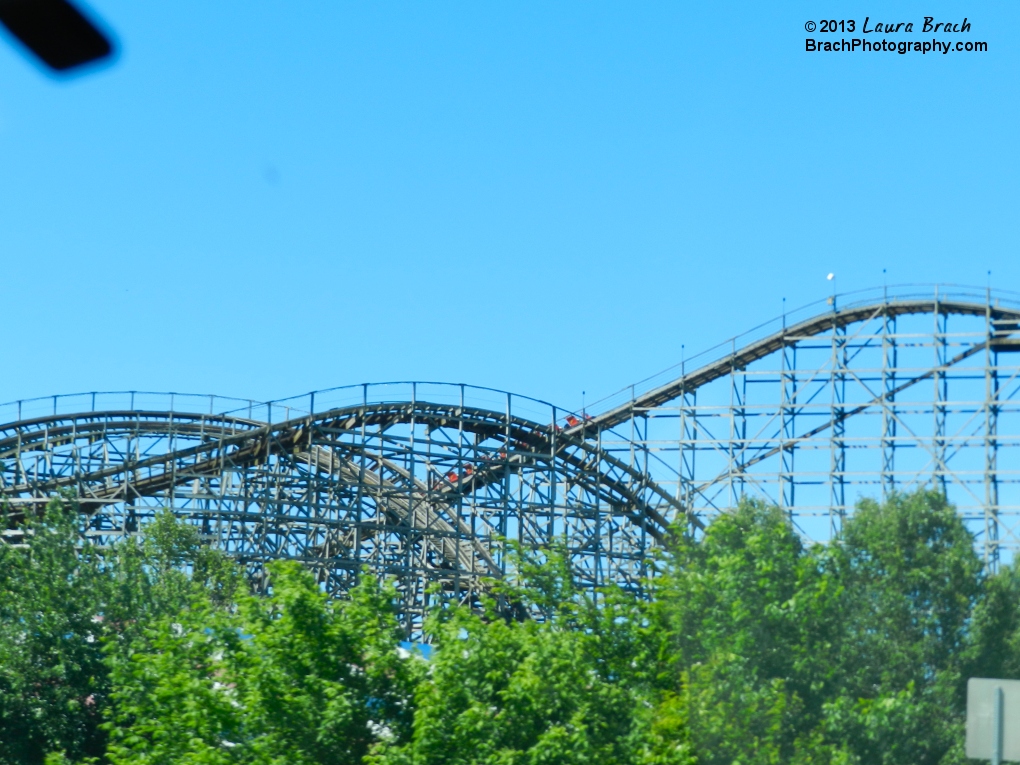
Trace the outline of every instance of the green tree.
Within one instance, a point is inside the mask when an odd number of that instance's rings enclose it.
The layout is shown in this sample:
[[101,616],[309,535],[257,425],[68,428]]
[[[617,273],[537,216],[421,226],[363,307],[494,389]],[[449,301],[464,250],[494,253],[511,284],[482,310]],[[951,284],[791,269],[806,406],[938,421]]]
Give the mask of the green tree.
[[973,655],[969,628],[985,587],[981,562],[974,550],[973,539],[955,509],[938,492],[922,490],[909,495],[893,495],[885,503],[863,500],[847,523],[834,549],[845,594],[840,612],[843,635],[837,662],[839,684],[827,710],[827,734],[853,750],[864,763],[936,763],[953,754],[955,744],[961,737],[968,656]]
[[98,727],[108,691],[107,675],[100,644],[107,627],[102,617],[111,589],[101,556],[93,545],[79,539],[77,518],[72,508],[54,499],[39,517],[30,516],[19,528],[21,544],[0,544],[0,763],[42,763],[49,750],[66,750],[73,758],[101,755],[105,739]]
[[690,734],[700,762],[713,764],[786,762],[806,754],[822,716],[827,693],[834,681],[831,659],[838,634],[835,628],[842,590],[824,549],[806,550],[785,516],[775,507],[747,499],[736,508],[715,518],[700,541],[678,533],[660,564],[665,571],[655,585],[652,609],[660,640],[659,675],[664,686],[686,702]]
[[606,593],[598,603],[575,590],[565,552],[554,548],[537,555],[521,555],[515,568],[519,578],[515,584],[496,583],[496,597],[486,600],[480,613],[459,605],[435,610],[426,625],[436,648],[430,659],[428,675],[418,684],[412,740],[405,742],[381,742],[368,760],[375,765],[441,765],[501,765],[653,763],[684,765],[693,763],[688,742],[683,738],[684,722],[673,707],[655,709],[644,658],[648,625],[638,600],[619,591]]
[[1012,564],[1001,569],[997,574],[986,579],[980,599],[975,608],[970,628],[970,641],[966,657],[966,676],[971,677],[983,677],[1020,679],[1020,559],[1014,558]]
[[1010,667],[1018,622],[1014,609],[1020,593],[1016,580],[1004,575],[986,586],[971,536],[954,509],[936,492],[895,495],[883,503],[863,501],[831,545],[805,548],[780,510],[751,500],[715,519],[699,542],[679,535],[661,564],[664,569],[651,607],[661,638],[660,677],[684,705],[690,738],[701,762],[714,764],[791,762],[934,763],[956,761],[961,734],[963,690],[968,666]]
[[4,519],[20,533],[21,545],[0,544],[0,763],[43,763],[48,753],[61,753],[71,760],[103,756],[107,738],[102,726],[111,701],[108,661],[104,651],[128,650],[149,620],[177,612],[198,590],[228,599],[241,581],[239,573],[222,554],[201,546],[195,529],[177,521],[168,510],[158,514],[144,538],[125,540],[108,548],[99,547],[81,532],[86,521],[73,500],[52,500],[41,515]]
[[414,658],[402,658],[398,648],[401,634],[392,603],[396,594],[367,575],[346,600],[330,602],[317,586],[311,574],[292,561],[270,565],[272,592],[267,596],[240,595],[235,609],[221,608],[202,595],[177,614],[154,620],[129,656],[121,652],[112,657],[115,708],[108,759],[115,764],[169,763],[359,763],[373,743],[384,740],[406,741],[410,732],[412,690],[416,676],[424,670]]
[[841,663],[848,689],[865,696],[867,689],[878,687],[905,688],[909,682],[929,686],[939,672],[959,669],[966,645],[970,618],[982,591],[982,564],[974,549],[973,538],[954,508],[936,491],[920,491],[910,495],[894,495],[882,504],[869,500],[862,501],[846,524],[839,540],[841,576],[846,592],[843,610],[848,632]]
[[659,574],[643,585],[644,596],[611,588],[592,597],[575,588],[566,552],[560,548],[518,555],[516,567],[479,607],[439,603],[425,624],[434,648],[429,661],[400,649],[393,588],[368,576],[343,599],[330,601],[297,563],[272,564],[269,595],[251,595],[232,561],[201,544],[196,530],[162,511],[140,536],[103,549],[90,543],[72,503],[53,502],[41,516],[20,520],[24,544],[0,546],[0,764],[102,761],[112,763],[371,763],[375,765],[591,763],[649,765],[822,765],[960,765],[965,682],[968,676],[1020,677],[1020,571],[1015,564],[986,577],[969,533],[954,509],[937,493],[924,491],[860,505],[831,545],[806,547],[780,510],[751,500],[716,518],[698,541],[678,533],[654,564]]

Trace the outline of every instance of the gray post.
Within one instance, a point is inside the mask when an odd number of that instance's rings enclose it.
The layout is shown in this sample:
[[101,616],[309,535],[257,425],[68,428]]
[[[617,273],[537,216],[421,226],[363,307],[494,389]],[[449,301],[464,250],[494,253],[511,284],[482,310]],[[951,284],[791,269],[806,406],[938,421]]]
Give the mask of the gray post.
[[991,765],[1001,765],[1002,761],[1003,747],[1003,690],[1001,686],[997,686],[994,691],[993,724],[993,735]]

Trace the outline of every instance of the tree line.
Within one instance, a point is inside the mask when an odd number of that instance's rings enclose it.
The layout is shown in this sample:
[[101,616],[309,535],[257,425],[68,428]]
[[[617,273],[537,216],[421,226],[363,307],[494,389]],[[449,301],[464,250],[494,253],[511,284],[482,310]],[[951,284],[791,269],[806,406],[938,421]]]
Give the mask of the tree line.
[[1020,572],[1014,564],[988,574],[960,517],[937,492],[923,491],[860,504],[831,544],[806,546],[780,509],[752,500],[718,516],[697,541],[677,528],[655,560],[642,596],[611,588],[594,596],[575,587],[562,550],[522,551],[512,574],[475,608],[441,601],[426,618],[427,653],[403,642],[393,584],[365,573],[345,599],[327,599],[309,572],[292,562],[271,563],[269,592],[254,594],[237,566],[222,553],[202,545],[196,530],[163,511],[139,537],[101,548],[82,534],[82,519],[71,502],[56,500],[39,516],[18,523],[20,544],[0,544],[0,765],[34,763],[187,764],[546,765],[771,765],[775,764],[948,765],[965,762],[962,739],[967,677],[1020,678]]

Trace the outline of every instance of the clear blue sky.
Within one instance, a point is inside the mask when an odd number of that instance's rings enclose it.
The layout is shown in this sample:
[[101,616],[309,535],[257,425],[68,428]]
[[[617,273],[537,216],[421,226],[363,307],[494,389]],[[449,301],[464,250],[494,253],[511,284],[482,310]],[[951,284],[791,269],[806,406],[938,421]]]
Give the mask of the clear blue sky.
[[[94,0],[90,7],[116,31],[122,51],[115,65],[68,81],[50,79],[10,45],[0,46],[0,297],[4,320],[0,401],[64,392],[135,389],[207,392],[263,399],[362,381],[431,379],[495,386],[572,407],[615,390],[696,352],[780,312],[828,294],[831,270],[841,292],[888,282],[937,281],[984,284],[1020,290],[1018,167],[1020,7],[1017,3],[581,3],[178,1]],[[990,43],[984,55],[807,54],[803,22],[823,16],[862,19],[882,7],[887,20],[971,20],[971,39]]]

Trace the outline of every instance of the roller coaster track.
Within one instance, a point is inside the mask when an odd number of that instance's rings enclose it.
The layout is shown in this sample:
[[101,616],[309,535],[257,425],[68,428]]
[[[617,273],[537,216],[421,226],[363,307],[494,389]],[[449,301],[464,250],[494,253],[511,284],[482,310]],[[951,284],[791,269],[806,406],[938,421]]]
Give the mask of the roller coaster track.
[[55,494],[74,495],[87,519],[87,533],[103,541],[133,534],[163,506],[199,528],[204,537],[240,560],[257,580],[266,561],[288,557],[308,564],[329,592],[343,592],[364,565],[397,579],[408,632],[418,630],[433,586],[468,603],[509,571],[508,542],[530,547],[563,544],[581,585],[639,587],[651,551],[677,522],[697,535],[708,519],[748,494],[779,503],[808,538],[831,537],[857,498],[933,484],[957,503],[993,567],[1003,551],[1020,547],[1020,305],[937,292],[933,298],[885,297],[827,310],[728,344],[717,356],[591,416],[497,391],[427,383],[342,388],[266,405],[209,397],[208,413],[198,413],[202,398],[169,397],[169,406],[113,406],[77,398],[53,397],[51,412],[25,417],[20,401],[0,429],[0,491],[12,536],[23,513],[35,512]]
[[[806,536],[823,539],[834,534],[857,498],[931,484],[951,497],[969,522],[990,565],[994,566],[1002,549],[1020,549],[1020,364],[1020,305],[993,301],[990,294],[956,296],[936,290],[932,298],[898,297],[859,301],[836,311],[834,297],[828,310],[776,328],[739,344],[735,340],[709,361],[566,428],[569,435],[597,435],[607,449],[636,455],[665,490],[675,489],[690,513],[704,516],[718,512],[749,491],[787,508]],[[827,516],[826,528],[810,527],[810,516]],[[864,464],[868,453],[881,458],[881,468]],[[817,498],[821,486],[830,496]],[[771,391],[764,402],[758,391]],[[817,499],[804,501],[805,490]]]
[[[349,469],[350,459],[336,455],[350,449],[332,437],[369,425],[388,426],[416,421],[441,427],[456,424],[471,433],[512,443],[519,449],[505,460],[506,465],[516,468],[559,459],[578,471],[578,480],[612,506],[637,508],[630,518],[661,540],[669,521],[632,488],[647,489],[662,502],[683,513],[683,506],[637,471],[609,455],[599,455],[595,445],[546,426],[482,410],[423,403],[337,410],[276,425],[230,418],[217,423],[218,418],[169,412],[106,412],[56,418],[40,418],[0,427],[0,433],[15,430],[15,434],[0,439],[0,460],[22,453],[62,446],[80,440],[95,441],[113,432],[141,432],[202,438],[201,444],[144,459],[123,462],[89,473],[22,481],[2,487],[5,494],[12,503],[46,501],[61,489],[83,487],[80,501],[84,508],[132,496],[155,496],[194,476],[219,474],[226,463],[239,469],[264,461],[267,455],[296,455],[299,460],[329,472],[335,463]],[[502,464],[489,464],[458,483],[460,493],[498,480]],[[127,478],[112,487],[94,488],[94,482],[148,470],[148,477],[133,482]],[[601,458],[609,472],[592,474],[587,470]],[[450,488],[437,492],[437,498],[449,500],[457,490]],[[399,470],[392,463],[382,460],[390,470]],[[329,449],[314,445],[328,441]],[[177,469],[181,464],[189,464],[186,471]],[[699,520],[690,519],[700,529]]]
[[[254,528],[274,527],[276,537],[299,525],[316,541],[263,548],[256,538],[233,551],[241,561],[254,565],[275,557],[294,557],[321,569],[329,587],[329,568],[355,572],[363,561],[360,549],[382,535],[399,536],[401,546],[422,548],[422,561],[410,565],[422,576],[441,579],[444,589],[476,593],[506,570],[499,539],[515,529],[483,523],[476,509],[495,504],[504,516],[512,502],[502,494],[510,483],[533,492],[536,483],[574,493],[559,509],[593,528],[575,539],[577,557],[598,551],[597,527],[610,518],[621,518],[649,538],[660,541],[668,525],[660,507],[682,514],[682,507],[643,474],[588,442],[565,435],[555,427],[474,407],[444,405],[420,401],[351,406],[271,424],[245,418],[152,410],[113,410],[38,417],[0,426],[0,479],[10,522],[59,493],[73,493],[83,511],[97,520],[95,532],[115,536],[133,531],[137,517],[165,504],[209,527],[210,519]],[[199,514],[178,506],[182,487],[205,481],[218,484],[212,492],[217,508]],[[512,521],[520,542],[546,544],[562,533],[568,521],[551,517],[544,531],[520,516]],[[417,455],[426,461],[451,447],[451,431],[472,444],[458,446],[442,470],[406,464]],[[260,472],[270,492],[232,492],[224,486],[224,476],[235,474],[252,483]],[[414,431],[440,444],[438,449],[413,445]],[[378,512],[351,519],[348,509],[366,505]],[[538,503],[543,509],[556,511],[555,496],[542,496]],[[280,491],[301,494],[282,501]],[[346,578],[333,582],[334,588],[346,587]],[[455,477],[446,469],[461,462]],[[623,551],[633,565],[637,556]],[[313,490],[294,486],[314,483]]]
[[[774,333],[767,337],[639,396],[631,401],[595,416],[581,426],[571,428],[569,432],[608,429],[627,421],[638,411],[650,409],[674,400],[728,374],[735,368],[743,368],[780,350],[793,342],[882,316],[893,317],[914,314],[936,313],[983,317],[989,314],[993,320],[1016,325],[1020,320],[1020,309],[991,308],[987,303],[953,301],[910,300],[864,304],[848,309],[819,315]],[[996,339],[1001,348],[1016,343],[1011,330]]]

